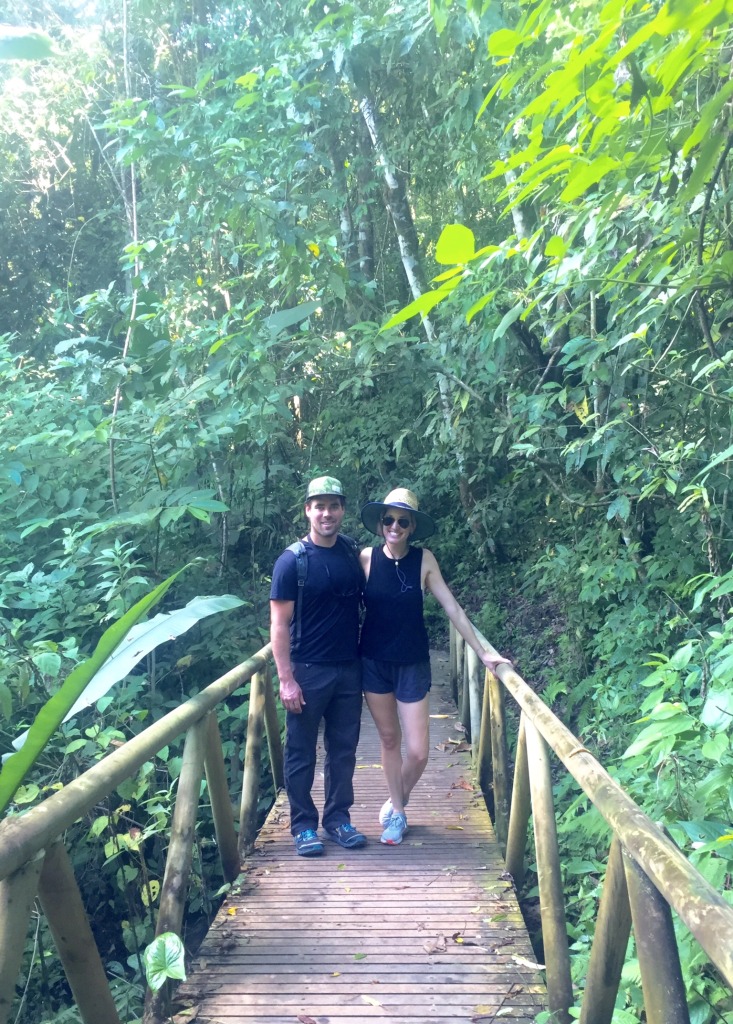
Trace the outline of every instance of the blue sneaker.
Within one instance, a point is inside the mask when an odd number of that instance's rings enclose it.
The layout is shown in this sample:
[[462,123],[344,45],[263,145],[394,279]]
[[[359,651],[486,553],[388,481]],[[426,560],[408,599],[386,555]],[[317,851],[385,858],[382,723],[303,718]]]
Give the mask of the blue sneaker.
[[401,843],[403,837],[408,831],[407,817],[399,812],[393,812],[381,837],[381,843],[388,845],[397,845]]
[[295,847],[298,855],[308,857],[317,856],[323,854],[324,850],[324,846],[316,831],[312,829],[305,829],[294,836]]
[[334,829],[325,830],[330,839],[342,847],[349,849],[359,848],[365,846],[367,842],[367,838],[361,833],[350,823],[346,823],[338,826]]

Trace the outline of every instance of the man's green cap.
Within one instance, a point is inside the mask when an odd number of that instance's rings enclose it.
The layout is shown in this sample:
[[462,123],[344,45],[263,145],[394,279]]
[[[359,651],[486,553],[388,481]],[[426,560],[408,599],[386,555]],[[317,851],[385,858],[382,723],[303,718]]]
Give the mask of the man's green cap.
[[323,476],[313,479],[307,487],[306,501],[316,497],[333,495],[345,498],[344,490],[340,481],[336,478],[332,476]]

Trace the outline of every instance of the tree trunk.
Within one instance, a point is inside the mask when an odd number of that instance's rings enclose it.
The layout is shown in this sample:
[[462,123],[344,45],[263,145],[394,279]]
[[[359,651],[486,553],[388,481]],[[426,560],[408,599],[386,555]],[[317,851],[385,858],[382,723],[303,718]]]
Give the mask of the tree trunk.
[[[358,104],[368,131],[378,163],[383,173],[385,184],[385,202],[395,228],[402,263],[413,299],[418,299],[428,290],[420,256],[417,236],[410,206],[405,176],[395,171],[387,156],[381,134],[377,112],[372,99],[365,89],[357,87],[351,75],[352,83],[357,92]],[[449,437],[455,442],[452,420],[452,401],[448,381],[445,375],[438,373],[436,377],[443,420]],[[455,446],[454,454],[460,475],[459,488],[465,511],[470,513],[473,503],[468,483],[463,453]],[[437,333],[429,316],[422,316],[422,326],[432,349],[437,347]]]

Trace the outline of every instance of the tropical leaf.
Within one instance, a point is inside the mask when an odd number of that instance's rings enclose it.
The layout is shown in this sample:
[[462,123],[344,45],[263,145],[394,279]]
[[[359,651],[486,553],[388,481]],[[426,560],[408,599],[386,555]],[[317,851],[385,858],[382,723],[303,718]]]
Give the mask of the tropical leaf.
[[172,932],[165,932],[155,938],[145,950],[143,958],[146,977],[149,987],[154,991],[158,991],[167,979],[186,980],[185,965],[185,949],[179,936]]
[[[89,682],[61,722],[65,722],[81,710],[101,698],[116,683],[125,677],[139,661],[159,645],[176,638],[205,617],[243,605],[245,601],[231,595],[208,597],[195,597],[185,607],[166,613],[160,613],[150,620],[134,626],[125,637],[123,641]],[[30,731],[26,731],[13,741],[13,746],[17,751],[23,746]]]
[[156,605],[187,566],[183,567],[135,604],[121,619],[106,630],[100,639],[91,657],[76,667],[70,674],[60,688],[44,705],[28,731],[26,741],[18,751],[7,758],[0,773],[0,814],[4,811],[28,772],[68,712],[107,660],[124,640],[132,627]]

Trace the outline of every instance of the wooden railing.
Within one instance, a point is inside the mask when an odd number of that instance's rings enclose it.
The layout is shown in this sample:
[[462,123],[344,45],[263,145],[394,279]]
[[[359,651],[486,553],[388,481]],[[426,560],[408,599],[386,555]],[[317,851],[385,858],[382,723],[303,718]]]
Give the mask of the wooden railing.
[[[496,677],[485,671],[475,654],[452,629],[450,656],[451,681],[465,730],[472,738],[477,776],[505,854],[507,869],[518,887],[522,882],[530,816],[533,824],[549,1008],[558,1024],[569,1024],[571,1007],[580,1001],[580,1024],[611,1024],[629,937],[633,927],[647,1024],[690,1024],[672,915],[673,910],[705,952],[724,982],[733,992],[733,907],[709,884],[662,829],[646,815],[509,665],[499,665]],[[611,839],[603,890],[582,1000],[573,993],[549,751],[554,753],[610,826]],[[512,774],[507,741],[505,699],[507,692],[519,706],[519,726]],[[481,637],[486,649],[494,649]]]
[[[689,862],[675,844],[640,809],[509,665],[498,666],[497,677],[485,672],[472,651],[451,634],[451,679],[463,723],[473,742],[477,774],[511,873],[518,887],[522,882],[530,816],[533,821],[549,1007],[557,1024],[567,1024],[576,999],[572,985],[549,752],[553,751],[609,824],[611,839],[605,881],[581,1004],[580,1024],[611,1024],[628,940],[633,926],[648,1024],[690,1024],[672,918],[673,910],[697,940],[724,981],[733,991],[733,909]],[[270,673],[271,649],[269,645],[103,759],[83,775],[28,812],[0,822],[0,1024],[7,1022],[33,904],[39,898],[84,1024],[121,1024],[63,841],[63,832],[178,736],[186,736],[155,934],[181,931],[202,777],[205,771],[224,879],[232,882],[255,838],[262,744],[266,734],[275,789],[282,787],[283,764],[280,731]],[[250,680],[249,715],[238,835],[235,828],[215,707]],[[520,720],[512,773],[508,751],[505,706],[507,692],[519,707]],[[160,998],[149,993],[144,1019],[152,1023],[165,1015]]]
[[[239,875],[241,858],[255,842],[262,742],[266,733],[275,790],[283,785],[283,759],[281,737],[270,671],[271,649],[269,645],[123,745],[64,788],[24,814],[5,819],[0,825],[0,1024],[5,1024],[10,1012],[34,901],[39,899],[84,1024],[121,1024],[101,958],[95,943],[63,838],[64,831],[112,792],[160,750],[185,732],[186,736],[155,933],[181,933],[202,780],[205,772],[224,879],[231,882]],[[239,828],[236,832],[215,708],[249,680],[250,686],[248,721]],[[148,992],[144,1021],[154,1022],[164,1017],[163,994]]]

